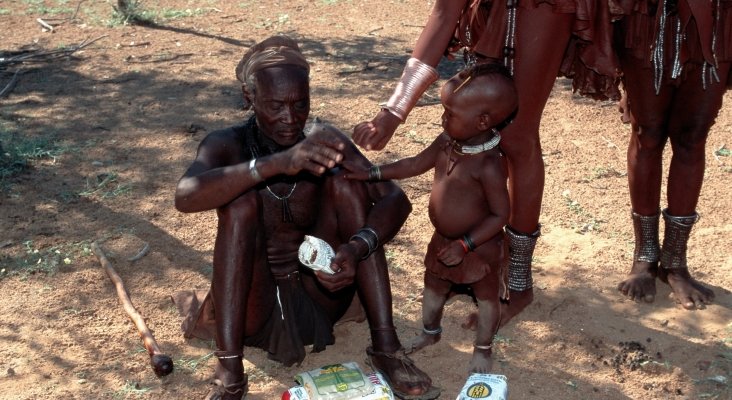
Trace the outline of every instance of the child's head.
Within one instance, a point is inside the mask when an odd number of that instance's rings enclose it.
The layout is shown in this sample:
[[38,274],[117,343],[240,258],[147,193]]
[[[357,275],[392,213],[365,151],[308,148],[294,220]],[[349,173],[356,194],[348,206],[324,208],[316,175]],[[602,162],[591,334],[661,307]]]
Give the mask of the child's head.
[[506,120],[514,115],[518,107],[518,96],[513,80],[505,67],[499,64],[480,64],[467,68],[454,76],[441,88],[441,98],[444,109],[442,120],[443,127],[448,134],[455,139],[462,140],[468,139],[502,125]]

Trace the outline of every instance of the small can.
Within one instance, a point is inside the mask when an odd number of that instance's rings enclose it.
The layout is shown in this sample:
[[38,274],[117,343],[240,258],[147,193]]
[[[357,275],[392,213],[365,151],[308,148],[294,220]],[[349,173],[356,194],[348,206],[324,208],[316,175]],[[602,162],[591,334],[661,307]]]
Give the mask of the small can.
[[456,400],[473,400],[477,399],[484,400],[508,400],[508,388],[507,379],[504,375],[484,374],[473,373],[469,376]]
[[321,239],[309,235],[305,235],[304,239],[299,248],[298,254],[300,262],[304,265],[316,271],[322,271],[329,274],[334,274],[335,272],[330,268],[331,262],[335,255],[333,248],[328,243]]

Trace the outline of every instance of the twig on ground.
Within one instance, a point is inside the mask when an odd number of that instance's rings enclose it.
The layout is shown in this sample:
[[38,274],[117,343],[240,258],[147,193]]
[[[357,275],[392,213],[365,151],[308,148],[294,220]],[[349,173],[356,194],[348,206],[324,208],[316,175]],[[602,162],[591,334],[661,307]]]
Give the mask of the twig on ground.
[[10,81],[0,92],[0,98],[2,98],[9,94],[14,88],[18,81],[18,76],[21,71],[20,69],[15,72]]
[[12,65],[35,62],[47,62],[56,59],[72,55],[74,53],[82,49],[103,38],[109,36],[105,34],[94,39],[85,39],[80,43],[78,45],[67,48],[47,51],[33,51],[6,58],[0,58],[0,69]]
[[131,42],[128,44],[118,44],[118,47],[134,47],[147,46],[151,44],[149,41],[145,41],[143,42]]
[[134,262],[144,257],[148,252],[150,247],[148,243],[146,242],[145,241],[144,245],[140,251],[135,256],[128,258],[128,261],[133,262]]
[[175,60],[181,57],[191,57],[195,54],[191,53],[185,53],[183,54],[175,54],[164,56],[160,56],[156,58],[152,59],[154,56],[149,55],[136,57],[134,56],[129,56],[125,58],[125,61],[129,63],[150,63],[167,62]]
[[77,5],[77,6],[74,13],[71,17],[65,18],[46,18],[46,21],[49,21],[49,23],[58,26],[63,24],[69,21],[73,21],[76,20],[76,17],[80,9],[81,4],[85,2],[87,0],[81,0]]
[[40,18],[37,18],[36,20],[41,26],[49,31],[53,32],[54,31],[54,27],[47,23],[47,22]]

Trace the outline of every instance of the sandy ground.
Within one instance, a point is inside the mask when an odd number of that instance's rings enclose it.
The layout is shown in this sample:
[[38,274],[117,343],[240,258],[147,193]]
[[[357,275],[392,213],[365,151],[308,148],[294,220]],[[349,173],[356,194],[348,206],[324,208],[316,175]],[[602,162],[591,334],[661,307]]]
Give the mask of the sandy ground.
[[[112,6],[106,2],[84,2],[71,22],[78,3],[54,0],[0,2],[0,51],[67,49],[87,39],[101,38],[72,56],[0,69],[0,91],[18,69],[23,72],[11,93],[0,101],[0,140],[6,152],[21,140],[43,143],[44,153],[23,172],[3,181],[0,215],[0,399],[202,399],[214,368],[213,343],[182,338],[179,318],[169,296],[180,288],[206,288],[209,283],[216,220],[213,211],[186,216],[173,209],[173,189],[206,133],[244,120],[239,91],[233,72],[240,56],[252,43],[279,32],[296,36],[312,66],[312,112],[346,130],[373,115],[389,94],[432,5],[426,1],[323,0],[319,1],[161,1],[142,4],[165,18],[158,27],[108,26]],[[688,312],[675,305],[662,284],[655,304],[637,304],[622,298],[614,288],[630,267],[632,241],[625,164],[629,127],[620,123],[615,104],[589,101],[573,95],[566,80],[559,79],[546,108],[541,132],[547,176],[542,219],[543,233],[535,254],[536,301],[498,333],[495,372],[509,377],[511,399],[732,399],[732,319],[731,192],[732,98],[729,94],[708,142],[706,179],[698,209],[701,216],[689,246],[689,262],[696,277],[716,290],[716,303],[705,310]],[[431,229],[426,210],[431,177],[425,176],[400,182],[414,204],[414,212],[396,239],[386,247],[392,276],[396,327],[405,342],[419,333],[422,261]],[[357,361],[363,368],[369,332],[365,324],[347,323],[336,327],[337,343],[322,353],[309,355],[300,367],[285,368],[267,359],[262,350],[246,349],[251,399],[277,399],[293,382],[293,374],[334,362]],[[459,327],[474,307],[467,296],[456,296],[446,308],[443,340],[413,357],[444,390],[441,399],[455,398],[466,377],[474,333]],[[111,284],[88,247],[93,240],[100,241],[162,347],[175,361],[176,372],[160,380],[153,374],[136,331],[120,306]],[[368,153],[376,163],[416,154],[440,131],[436,84],[384,152]],[[67,19],[52,32],[42,32],[36,18]],[[442,63],[442,79],[457,71],[459,64]],[[138,261],[128,261],[147,243],[150,251]]]

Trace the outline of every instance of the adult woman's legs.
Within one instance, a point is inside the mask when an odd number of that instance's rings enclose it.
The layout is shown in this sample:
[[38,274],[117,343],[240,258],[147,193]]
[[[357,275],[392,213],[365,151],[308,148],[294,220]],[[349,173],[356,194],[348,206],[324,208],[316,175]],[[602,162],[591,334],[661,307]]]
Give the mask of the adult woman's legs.
[[714,292],[691,277],[686,261],[687,244],[693,224],[697,221],[696,207],[703,182],[705,163],[705,146],[709,131],[722,105],[722,98],[726,89],[725,83],[730,72],[730,63],[724,63],[719,66],[720,82],[708,81],[705,90],[701,77],[701,68],[697,65],[687,65],[686,78],[677,89],[674,104],[669,116],[669,132],[673,153],[671,161],[667,194],[669,207],[663,213],[666,227],[661,255],[659,278],[671,286],[677,301],[686,309],[703,308],[713,300]]
[[501,146],[508,159],[511,206],[510,227],[517,234],[516,241],[509,240],[510,253],[509,274],[517,284],[510,285],[510,302],[502,313],[502,323],[507,322],[534,300],[530,272],[533,249],[538,237],[539,221],[544,184],[544,168],[539,137],[539,127],[543,110],[556,78],[570,36],[574,15],[554,13],[550,5],[543,4],[531,9],[519,7],[517,16],[516,39],[516,52],[514,76],[519,96],[519,109],[514,121],[503,130]]
[[627,278],[618,284],[618,290],[633,300],[650,302],[654,300],[656,292],[655,281],[660,253],[658,234],[659,210],[662,175],[662,160],[663,150],[667,141],[667,116],[670,110],[673,97],[673,89],[666,84],[657,95],[653,83],[654,76],[652,69],[643,67],[641,61],[629,54],[621,53],[620,58],[625,78],[624,85],[627,95],[632,130],[627,153],[627,164],[629,188],[632,208],[631,213],[634,226],[635,244],[633,263]]
[[258,196],[255,192],[251,191],[218,210],[219,222],[213,260],[213,274],[211,290],[216,316],[216,336],[218,362],[216,376],[226,390],[213,390],[210,395],[212,399],[240,399],[246,391],[246,376],[243,370],[243,357],[244,337],[253,335],[261,330],[270,316],[274,303],[275,286],[268,270],[263,251],[261,233],[257,231],[260,203]]
[[[381,246],[370,256],[359,263],[355,279],[355,284],[361,302],[365,310],[371,334],[372,348],[367,350],[374,367],[384,373],[395,391],[418,398],[433,399],[439,395],[439,390],[433,388],[429,376],[419,369],[405,356],[401,356],[402,346],[397,335],[393,320],[392,296],[386,258]],[[331,211],[326,215],[327,221],[319,222],[318,231],[322,238],[333,244],[348,242],[351,236],[366,224],[368,215],[373,207],[367,188],[363,182],[348,180],[339,175],[328,178],[325,197],[321,209]],[[308,290],[313,298],[334,316],[334,322],[344,314],[354,293],[347,288],[335,293],[325,293],[323,288],[309,285]],[[320,293],[314,292],[316,288]]]

